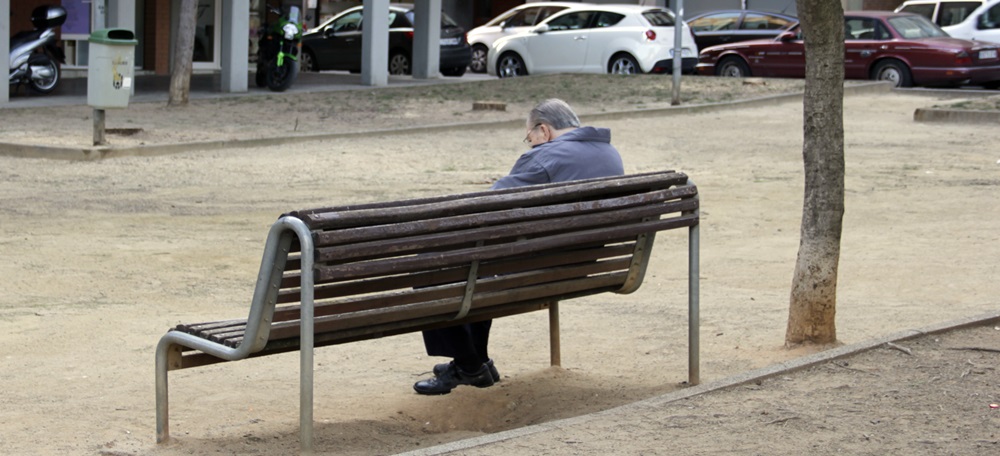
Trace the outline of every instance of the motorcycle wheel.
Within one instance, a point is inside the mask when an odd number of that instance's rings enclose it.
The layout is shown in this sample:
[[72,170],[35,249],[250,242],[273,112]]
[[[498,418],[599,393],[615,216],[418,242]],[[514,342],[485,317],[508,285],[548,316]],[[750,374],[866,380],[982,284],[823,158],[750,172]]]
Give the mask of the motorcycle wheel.
[[275,58],[268,66],[267,77],[267,85],[270,90],[277,92],[282,92],[288,89],[292,84],[297,73],[298,62],[286,58],[284,65],[278,66]]
[[47,94],[52,92],[57,86],[60,80],[60,70],[59,65],[45,54],[38,53],[31,56],[29,60],[29,66],[31,69],[31,74],[28,83],[29,88],[35,92],[41,94]]
[[255,83],[258,88],[263,88],[267,86],[267,71],[266,67],[262,65],[258,65],[255,74]]

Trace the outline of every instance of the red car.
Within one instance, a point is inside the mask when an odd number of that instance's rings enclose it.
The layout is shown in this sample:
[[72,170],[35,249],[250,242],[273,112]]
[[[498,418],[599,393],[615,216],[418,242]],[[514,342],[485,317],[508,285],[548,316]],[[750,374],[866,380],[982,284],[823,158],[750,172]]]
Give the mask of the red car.
[[[878,11],[862,11],[845,13],[845,77],[849,79],[867,79],[892,81],[897,87],[979,85],[992,89],[1000,88],[1000,60],[997,43],[974,41],[953,38],[921,15]],[[799,24],[794,24],[774,38],[741,42],[709,47],[701,50],[697,67],[699,74],[738,77],[754,76],[802,78],[805,74],[804,45]]]

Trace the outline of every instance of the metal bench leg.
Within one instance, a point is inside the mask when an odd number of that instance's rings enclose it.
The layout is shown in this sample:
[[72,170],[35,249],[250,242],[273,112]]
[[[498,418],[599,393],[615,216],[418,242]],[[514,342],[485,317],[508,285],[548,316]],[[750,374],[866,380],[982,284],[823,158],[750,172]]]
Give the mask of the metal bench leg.
[[[169,440],[168,386],[168,367],[172,357],[179,358],[180,354],[180,347],[175,345],[161,340],[157,347],[155,359],[156,383],[156,440],[158,444]],[[174,363],[179,364],[179,359],[175,359]]]
[[699,279],[700,271],[699,250],[700,246],[699,233],[699,224],[689,228],[689,329],[689,378],[688,382],[690,386],[698,385],[700,381],[700,326],[699,303]]
[[561,366],[561,353],[559,318],[558,301],[553,301],[549,303],[549,316],[550,338],[550,362],[551,366]]

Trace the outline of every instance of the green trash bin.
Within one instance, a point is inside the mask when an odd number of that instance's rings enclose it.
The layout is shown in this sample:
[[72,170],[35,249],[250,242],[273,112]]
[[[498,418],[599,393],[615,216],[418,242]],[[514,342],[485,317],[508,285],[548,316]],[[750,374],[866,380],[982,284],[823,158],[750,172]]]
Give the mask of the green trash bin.
[[134,83],[134,48],[138,44],[133,31],[122,29],[100,29],[92,32],[89,38],[90,48],[90,56],[88,68],[88,104],[98,109],[127,107]]

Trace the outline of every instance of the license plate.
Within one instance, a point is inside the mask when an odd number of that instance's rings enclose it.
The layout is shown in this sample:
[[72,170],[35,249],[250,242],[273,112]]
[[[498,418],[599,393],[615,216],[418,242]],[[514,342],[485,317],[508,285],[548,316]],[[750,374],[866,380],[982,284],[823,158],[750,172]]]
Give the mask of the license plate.
[[991,49],[989,50],[981,50],[979,53],[979,59],[981,60],[992,59],[996,59],[998,55],[997,49]]
[[458,45],[460,42],[460,38],[455,37],[457,38],[444,38],[440,40],[440,44],[444,46],[451,46]]

